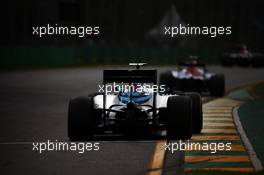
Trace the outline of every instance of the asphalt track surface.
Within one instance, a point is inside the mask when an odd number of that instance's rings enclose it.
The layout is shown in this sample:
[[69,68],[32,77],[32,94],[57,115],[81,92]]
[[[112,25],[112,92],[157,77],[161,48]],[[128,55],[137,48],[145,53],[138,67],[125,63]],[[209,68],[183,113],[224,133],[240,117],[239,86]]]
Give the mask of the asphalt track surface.
[[[63,69],[33,70],[1,73],[0,76],[0,163],[0,174],[87,174],[91,175],[100,174],[134,174],[146,174],[152,155],[154,151],[156,142],[152,141],[141,142],[100,142],[100,150],[87,152],[80,154],[76,152],[45,152],[40,154],[33,150],[32,142],[44,142],[48,140],[68,141],[67,134],[67,110],[69,98],[81,95],[85,95],[98,90],[98,85],[102,79],[102,67],[96,68],[79,68]],[[234,68],[224,68],[215,66],[208,69],[213,72],[223,72],[226,76],[226,88],[230,89],[242,86],[259,81],[264,80],[264,69],[244,68],[232,67]],[[176,155],[166,162],[170,164],[176,165],[175,159]],[[158,71],[163,71],[172,68],[168,67],[161,67]]]

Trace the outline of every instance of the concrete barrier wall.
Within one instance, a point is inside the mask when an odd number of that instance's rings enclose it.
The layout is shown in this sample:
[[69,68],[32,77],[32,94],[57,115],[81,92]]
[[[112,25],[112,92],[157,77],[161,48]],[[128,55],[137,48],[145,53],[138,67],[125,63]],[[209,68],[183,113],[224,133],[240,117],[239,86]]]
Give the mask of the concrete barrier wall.
[[179,48],[181,49],[169,48],[82,48],[82,54],[84,63],[91,64],[98,64],[102,63],[107,64],[125,64],[128,62],[147,62],[151,64],[162,64],[166,65],[171,64],[176,64],[180,60],[187,58],[191,55],[196,55],[209,64],[218,64],[220,60],[219,59],[222,53],[221,49],[213,49],[207,50],[207,49],[196,51],[191,49],[187,49]]
[[63,47],[65,48],[38,47],[0,47],[0,63],[1,67],[10,66],[59,66],[85,64],[89,65],[96,64],[126,64],[129,62],[147,62],[150,64],[155,65],[160,64],[164,65],[175,64],[180,60],[186,58],[191,55],[197,55],[208,64],[219,64],[219,56],[221,55],[222,51],[216,49],[214,50],[200,50],[198,51],[190,49],[176,48],[121,48],[101,47],[79,48]]
[[66,65],[70,65],[75,64],[75,56],[74,49],[72,48],[59,48],[37,47],[13,47],[15,48],[7,47],[1,47],[0,50],[0,63],[1,67],[6,66],[10,66],[14,65],[19,66],[47,66]]

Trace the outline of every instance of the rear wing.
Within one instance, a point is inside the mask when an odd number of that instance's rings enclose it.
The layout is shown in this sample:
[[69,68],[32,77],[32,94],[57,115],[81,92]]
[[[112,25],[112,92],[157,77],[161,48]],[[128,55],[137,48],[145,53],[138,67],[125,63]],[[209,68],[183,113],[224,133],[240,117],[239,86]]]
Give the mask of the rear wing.
[[148,64],[146,63],[129,63],[129,66],[132,66],[136,68],[136,69],[140,69],[140,67],[142,67]]
[[112,82],[121,83],[151,83],[156,84],[157,82],[157,70],[141,70],[135,69],[137,70],[104,70],[103,73],[103,83],[114,83]]
[[199,67],[206,67],[204,63],[198,63],[194,64],[189,62],[181,62],[177,65],[180,66],[184,66],[188,67],[192,66]]

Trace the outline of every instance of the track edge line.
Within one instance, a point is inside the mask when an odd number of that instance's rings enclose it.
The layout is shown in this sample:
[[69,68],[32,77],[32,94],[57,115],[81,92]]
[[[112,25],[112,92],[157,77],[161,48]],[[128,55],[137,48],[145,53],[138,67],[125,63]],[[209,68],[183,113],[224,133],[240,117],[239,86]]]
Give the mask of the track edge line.
[[241,122],[239,118],[238,110],[240,107],[240,105],[233,107],[233,115],[235,124],[243,142],[248,152],[249,156],[256,171],[259,171],[263,169],[263,168],[262,164],[257,156],[256,152],[255,151],[246,134],[244,130]]

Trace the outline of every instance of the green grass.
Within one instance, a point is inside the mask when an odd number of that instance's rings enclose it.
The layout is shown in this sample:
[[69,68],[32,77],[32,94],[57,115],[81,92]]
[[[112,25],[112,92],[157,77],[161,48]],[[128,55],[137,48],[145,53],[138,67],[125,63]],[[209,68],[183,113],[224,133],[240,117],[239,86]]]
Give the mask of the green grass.
[[254,172],[238,172],[226,171],[222,171],[206,170],[192,170],[194,171],[189,171],[185,172],[185,175],[264,175],[264,171]]
[[[256,152],[261,160],[263,160],[263,146],[262,141],[263,136],[262,135],[263,131],[262,126],[263,122],[264,96],[264,81],[263,81],[244,88],[241,90],[246,90],[255,100],[249,100],[246,104],[242,105],[239,111],[241,116],[240,117],[242,122],[247,130],[247,134],[251,140],[250,140],[252,143]],[[243,172],[227,171],[205,170],[191,170],[193,171],[188,171],[183,174],[188,175],[264,175],[264,171],[252,172]]]
[[128,66],[127,64],[121,65],[114,64],[110,65],[108,64],[102,65],[104,64],[76,64],[74,65],[32,65],[22,66],[18,65],[10,66],[1,66],[0,64],[0,73],[5,72],[9,72],[24,71],[41,70],[58,69],[65,69],[82,68],[97,68],[119,67]]
[[259,83],[258,83],[252,86],[247,89],[251,96],[252,95],[254,98],[259,99],[264,99],[264,81]]

